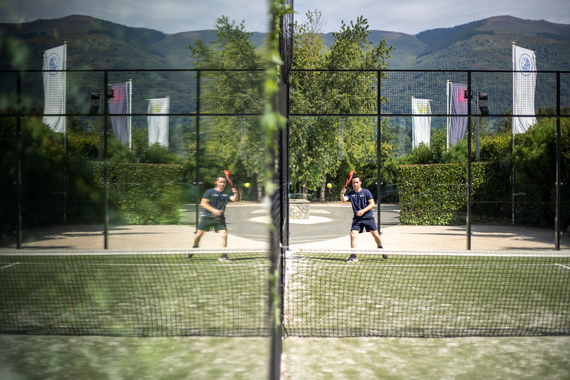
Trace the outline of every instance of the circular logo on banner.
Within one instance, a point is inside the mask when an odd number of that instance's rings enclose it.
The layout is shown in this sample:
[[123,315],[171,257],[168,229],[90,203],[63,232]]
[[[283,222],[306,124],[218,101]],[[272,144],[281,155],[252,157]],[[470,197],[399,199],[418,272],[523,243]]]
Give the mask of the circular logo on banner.
[[417,108],[419,113],[422,114],[426,114],[427,112],[427,108],[426,104],[418,104]]
[[154,103],[152,107],[153,114],[154,113],[160,113],[162,110],[162,104],[160,103]]
[[[48,58],[47,66],[48,70],[60,70],[61,60],[58,54],[56,53],[52,53]],[[50,72],[51,75],[56,75],[59,73],[57,72]]]
[[113,94],[114,96],[110,100],[112,103],[117,104],[121,103],[124,99],[125,96],[124,91],[121,87],[113,87]]
[[456,102],[456,103],[461,104],[465,104],[467,103],[467,99],[465,97],[465,92],[467,89],[463,87],[460,87],[455,90],[454,95],[453,95]]
[[529,54],[524,53],[520,56],[518,64],[519,64],[518,70],[523,71],[521,74],[525,76],[526,76],[530,75],[530,71],[534,71],[533,63],[532,59]]

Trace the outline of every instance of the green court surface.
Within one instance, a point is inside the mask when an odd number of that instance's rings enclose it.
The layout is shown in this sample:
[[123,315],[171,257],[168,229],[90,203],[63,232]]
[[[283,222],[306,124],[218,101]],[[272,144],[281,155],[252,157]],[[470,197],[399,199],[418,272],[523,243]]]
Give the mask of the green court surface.
[[[483,337],[479,338],[290,338],[283,340],[282,379],[293,380],[320,379],[366,380],[379,379],[474,379],[534,379],[557,380],[570,378],[570,337]],[[129,338],[90,336],[44,336],[0,335],[0,376],[1,380],[92,379],[167,379],[175,380],[198,379],[267,379],[269,359],[269,340],[265,338],[182,337],[164,338]]]
[[[378,254],[360,252],[356,263],[345,264],[348,254],[300,251],[287,253],[284,304],[282,379],[562,379],[570,377],[570,257],[550,252],[518,254],[444,253],[440,254],[381,251],[390,255],[388,261]],[[218,261],[219,253],[196,252],[190,260],[184,252],[156,251],[141,252],[69,252],[59,255],[41,251],[0,256],[0,375],[0,379],[266,379],[269,371],[270,341],[268,330],[268,277],[270,265],[267,252],[230,252],[231,262]]]
[[221,379],[267,379],[269,364],[269,338],[183,337],[159,338],[135,338],[91,336],[50,336],[0,335],[0,380],[49,380],[74,379],[91,380],[146,379],[150,380],[165,379],[177,380],[194,379],[214,380]]
[[284,354],[282,362],[282,380],[316,379],[363,380],[385,379],[404,380],[414,379],[429,380],[453,379],[472,380],[491,379],[516,380],[525,379],[558,380],[570,378],[570,337],[479,337],[475,338],[439,338],[435,339],[415,338],[288,338],[284,340]]
[[268,285],[269,261],[266,253],[250,253],[230,254],[231,262],[219,262],[220,253],[196,252],[190,260],[185,253],[150,251],[116,253],[70,252],[63,254],[30,252],[16,256],[0,255],[0,333],[137,336],[268,336]]
[[358,254],[359,262],[345,264],[348,254],[306,251],[290,253],[287,259],[287,271],[284,301],[285,305],[284,329],[286,336],[319,337],[364,337],[368,336],[407,337],[509,336],[570,335],[570,256],[542,253],[509,254],[501,253],[453,252],[423,253],[382,251],[390,255],[388,261],[379,254]]

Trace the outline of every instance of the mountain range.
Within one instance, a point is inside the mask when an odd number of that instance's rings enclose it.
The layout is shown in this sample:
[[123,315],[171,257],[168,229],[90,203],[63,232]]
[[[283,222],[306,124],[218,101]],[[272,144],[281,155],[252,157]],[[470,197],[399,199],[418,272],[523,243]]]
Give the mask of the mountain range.
[[[150,29],[129,27],[87,16],[74,15],[58,19],[36,21],[18,24],[0,24],[0,70],[21,69],[41,69],[43,51],[68,41],[68,69],[187,69],[194,67],[187,47],[194,44],[197,37],[206,43],[216,39],[215,30],[201,30],[170,34]],[[368,39],[377,44],[383,37],[394,49],[388,62],[388,69],[423,69],[437,70],[441,69],[474,70],[511,70],[511,48],[513,42],[522,47],[536,51],[538,70],[556,71],[570,70],[570,25],[520,19],[509,16],[498,16],[453,27],[427,30],[415,35],[389,31],[371,30]],[[265,39],[265,33],[252,32],[252,40],[256,46],[262,47]],[[335,40],[331,32],[323,35],[328,46]]]

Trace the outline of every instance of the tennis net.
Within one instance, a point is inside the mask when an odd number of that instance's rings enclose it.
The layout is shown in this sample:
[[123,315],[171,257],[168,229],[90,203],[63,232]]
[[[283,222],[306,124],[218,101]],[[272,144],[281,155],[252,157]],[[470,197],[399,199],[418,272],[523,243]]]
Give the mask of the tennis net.
[[[349,337],[353,336],[418,337],[504,336],[570,335],[570,254],[547,252],[490,252],[470,251],[410,252],[300,249],[288,252],[285,261],[284,322],[284,336],[318,337]],[[344,263],[351,253],[357,253],[358,262]],[[381,254],[388,254],[388,259],[384,259]]]
[[[171,336],[268,336],[268,293],[269,253],[263,250],[224,250],[232,262],[219,262],[221,250],[194,249],[190,250],[150,251],[69,251],[64,252],[20,250],[0,251],[0,333],[60,335]],[[194,254],[191,259],[187,257],[188,253]]]

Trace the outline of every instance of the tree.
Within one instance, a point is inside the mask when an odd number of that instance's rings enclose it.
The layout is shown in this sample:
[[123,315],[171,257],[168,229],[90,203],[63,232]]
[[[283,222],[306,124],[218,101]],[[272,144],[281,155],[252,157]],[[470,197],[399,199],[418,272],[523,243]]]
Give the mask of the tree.
[[[262,112],[263,82],[262,60],[251,39],[252,33],[247,32],[243,22],[238,26],[234,22],[230,23],[227,17],[223,16],[216,23],[216,40],[208,46],[198,39],[194,46],[189,46],[190,54],[195,60],[195,67],[199,69],[220,69],[225,71],[204,71],[200,73],[201,88],[200,101],[202,113],[227,114],[232,116],[225,117],[221,116],[205,117],[200,118],[202,136],[200,142],[201,176],[213,177],[225,168],[233,172],[237,167],[244,168],[246,177],[256,177],[258,185],[258,196],[261,197],[261,177],[265,167],[264,134],[260,125],[260,118],[251,116],[234,116],[242,114],[258,114]],[[196,155],[195,143],[189,146],[190,156]],[[231,71],[235,69],[245,69],[250,71]],[[192,161],[193,157],[188,158]]]
[[[294,118],[290,121],[291,131],[290,141],[291,179],[294,185],[300,185],[303,192],[314,190],[320,186],[320,201],[324,200],[325,188],[328,176],[335,176],[342,162],[348,162],[350,167],[367,163],[371,160],[376,164],[376,122],[374,118],[323,117],[318,114],[354,114],[375,113],[377,108],[377,71],[363,72],[331,72],[305,71],[292,75],[290,96],[291,104],[291,113],[315,114],[315,117]],[[321,13],[308,11],[306,24],[300,25],[296,24],[293,68],[313,70],[342,70],[346,69],[367,70],[378,70],[387,68],[386,60],[391,49],[386,47],[386,40],[381,40],[376,46],[367,39],[369,34],[367,20],[362,17],[358,18],[356,24],[352,23],[348,26],[343,23],[340,32],[333,34],[335,40],[328,51],[323,38]],[[390,152],[390,147],[386,145],[386,150]]]

